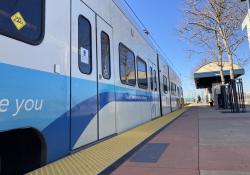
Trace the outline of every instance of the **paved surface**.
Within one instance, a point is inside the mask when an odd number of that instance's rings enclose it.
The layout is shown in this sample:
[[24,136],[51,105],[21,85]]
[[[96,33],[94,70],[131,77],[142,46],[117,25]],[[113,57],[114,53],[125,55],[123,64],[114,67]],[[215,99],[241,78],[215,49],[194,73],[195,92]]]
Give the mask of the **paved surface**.
[[244,175],[250,175],[250,113],[241,114],[223,113],[219,111],[214,112],[214,109],[207,108],[200,110],[200,118],[199,122],[200,126],[200,164],[199,166],[201,170],[207,170],[205,171],[201,171],[201,175]]
[[140,144],[163,128],[181,115],[187,109],[182,109],[174,112],[165,116],[159,118],[148,122],[135,128],[123,133],[104,141],[93,146],[78,152],[46,166],[29,173],[31,175],[92,175],[99,174],[108,168],[118,160],[135,148]]
[[250,113],[238,114],[223,113],[220,111],[205,106],[200,107],[194,107],[155,137],[149,142],[150,144],[154,143],[169,144],[156,163],[134,162],[133,158],[138,153],[136,153],[117,169],[112,173],[115,175],[128,175],[132,174],[139,175],[215,175],[250,175]]

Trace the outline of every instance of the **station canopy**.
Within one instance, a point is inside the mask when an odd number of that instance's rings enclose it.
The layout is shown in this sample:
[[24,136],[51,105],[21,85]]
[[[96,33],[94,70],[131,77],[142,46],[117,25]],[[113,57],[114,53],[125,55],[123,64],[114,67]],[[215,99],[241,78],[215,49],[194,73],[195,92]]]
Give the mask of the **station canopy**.
[[[206,64],[199,68],[194,74],[194,78],[197,90],[198,89],[207,88],[211,88],[213,84],[217,83],[221,83],[220,72],[220,67],[218,64],[218,62],[213,62]],[[230,80],[230,64],[227,62],[223,62],[223,68],[225,80],[225,81],[227,84]],[[234,72],[235,78],[237,78],[244,74],[244,69],[239,66],[240,65],[234,64]]]

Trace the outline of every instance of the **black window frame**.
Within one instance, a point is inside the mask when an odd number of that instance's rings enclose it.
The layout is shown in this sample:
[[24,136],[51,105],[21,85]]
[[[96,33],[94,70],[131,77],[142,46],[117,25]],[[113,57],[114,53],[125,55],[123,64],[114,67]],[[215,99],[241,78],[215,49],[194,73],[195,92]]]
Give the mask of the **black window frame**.
[[[110,43],[110,38],[108,34],[104,31],[101,31],[101,35],[100,33],[101,37],[101,61],[102,75],[104,79],[109,80],[110,80],[112,76],[111,73],[111,68],[112,70],[111,65],[111,49],[110,45],[111,41]],[[109,76],[108,78],[104,76],[104,72],[103,65],[104,67],[102,60],[103,62],[102,53],[103,49],[102,36],[103,34],[107,36],[108,40],[109,48]]]
[[[136,73],[136,62],[135,64],[136,58],[134,52],[130,49],[124,44],[120,42],[119,44],[119,49],[118,47],[119,53],[119,68],[120,80],[122,84],[130,86],[135,87],[137,82]],[[123,47],[133,54],[134,62],[133,60],[134,64],[134,74],[135,76],[134,81],[136,81],[132,84],[128,83],[124,83],[123,79],[122,81],[121,70],[121,50],[120,48]]]
[[[165,94],[168,94],[169,90],[168,83],[168,79],[164,74],[163,76],[163,90]],[[166,83],[166,84],[165,85],[165,83]]]
[[28,44],[35,46],[37,46],[41,44],[44,39],[45,35],[45,25],[46,21],[45,23],[46,17],[45,19],[46,13],[46,3],[45,1],[47,0],[39,0],[42,1],[41,14],[42,12],[41,17],[41,30],[40,37],[38,39],[31,41],[31,40],[19,37],[16,37],[18,36],[12,33],[5,34],[7,33],[0,30],[0,35],[2,35],[8,38],[14,39],[14,40],[22,42]]
[[[86,17],[81,14],[78,17],[78,66],[81,73],[86,75],[90,75],[92,73],[93,67],[93,57],[92,53],[93,55],[92,40],[92,26],[90,20],[86,18]],[[81,56],[79,52],[80,52],[79,48],[80,50],[80,43],[79,30],[80,22],[80,18],[82,18],[88,22],[90,29],[90,54],[89,52],[90,56],[89,61],[90,68],[89,72],[86,72],[82,70],[80,65],[81,61],[80,62],[81,58],[80,58]]]
[[[147,69],[147,65],[146,60],[145,62],[142,58],[141,59],[138,55],[136,59],[137,73],[137,83],[139,88],[144,89],[148,89],[148,80]],[[139,83],[139,77],[138,72],[139,74],[138,67],[138,62],[141,61],[145,66],[145,71],[147,83],[147,86],[143,86],[143,85]]]

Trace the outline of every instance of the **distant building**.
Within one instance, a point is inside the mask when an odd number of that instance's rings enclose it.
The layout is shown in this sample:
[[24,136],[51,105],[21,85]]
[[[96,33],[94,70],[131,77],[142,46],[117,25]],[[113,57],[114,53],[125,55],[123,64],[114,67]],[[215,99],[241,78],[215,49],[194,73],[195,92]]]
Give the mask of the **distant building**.
[[245,98],[246,104],[250,104],[250,92],[248,92],[245,94]]
[[[207,89],[206,91],[207,101],[209,102],[213,101],[216,107],[220,104],[221,94],[221,82],[220,71],[220,67],[217,62],[210,62],[200,67],[194,74],[194,78],[195,84],[197,89]],[[223,71],[224,75],[225,83],[229,83],[230,81],[230,69],[231,65],[227,62],[223,62]],[[243,68],[236,64],[234,64],[234,77],[237,78],[245,74],[245,70]]]

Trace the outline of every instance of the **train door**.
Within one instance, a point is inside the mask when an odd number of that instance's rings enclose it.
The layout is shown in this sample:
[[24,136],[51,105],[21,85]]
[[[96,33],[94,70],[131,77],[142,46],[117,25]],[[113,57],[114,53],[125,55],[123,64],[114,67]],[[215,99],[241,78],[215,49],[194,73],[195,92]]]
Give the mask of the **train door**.
[[99,132],[99,139],[101,139],[116,133],[116,128],[115,105],[115,92],[114,83],[115,79],[114,70],[113,43],[113,30],[111,26],[98,16],[97,17],[97,34],[98,66],[98,97],[99,103],[98,108],[99,114],[98,118]]
[[71,29],[71,133],[71,145],[73,150],[87,144],[98,140],[98,128],[97,105],[98,101],[97,94],[97,89],[96,48],[96,14],[90,9],[80,0],[72,1]]
[[157,89],[158,91],[157,82],[157,71],[156,71],[157,69],[155,64],[151,63],[149,68],[150,78],[150,88],[152,97],[151,108],[151,115],[152,119],[156,118],[157,116]]

